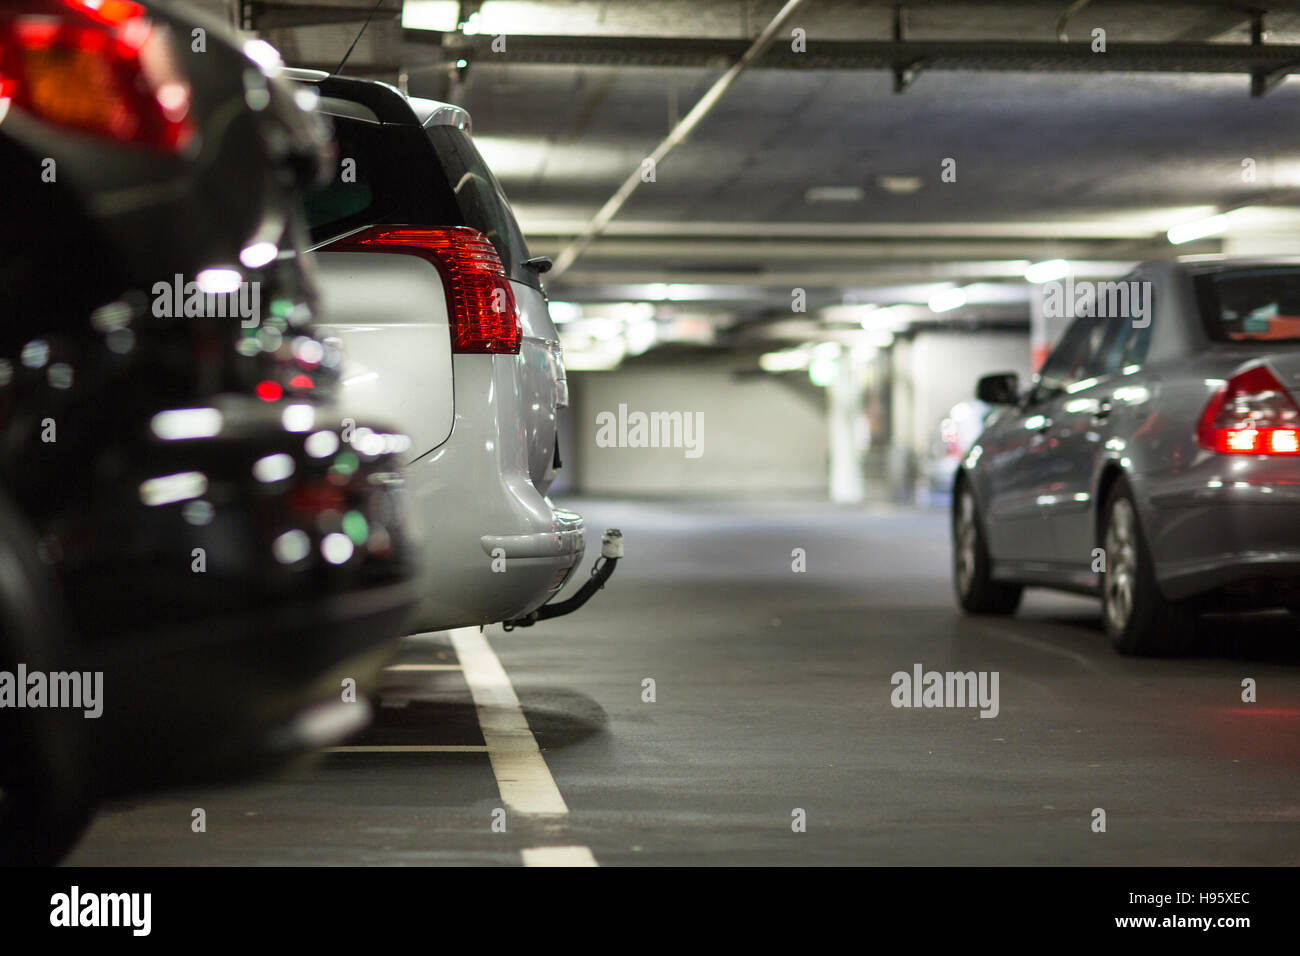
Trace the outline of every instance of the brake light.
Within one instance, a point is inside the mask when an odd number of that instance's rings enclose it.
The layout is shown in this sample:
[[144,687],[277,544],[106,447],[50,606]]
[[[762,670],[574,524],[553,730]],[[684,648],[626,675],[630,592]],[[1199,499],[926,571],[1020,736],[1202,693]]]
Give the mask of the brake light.
[[498,254],[490,242],[477,230],[467,227],[427,228],[376,226],[358,232],[328,245],[321,251],[386,251],[420,256],[438,268],[444,282],[451,325],[452,351],[457,353],[517,354],[520,350],[522,334],[518,307]]
[[194,135],[188,119],[191,92],[173,55],[164,29],[147,20],[143,6],[118,0],[96,3],[67,0],[62,4],[47,4],[50,14],[22,14],[0,23],[0,106],[21,109],[45,121],[123,143],[174,151],[182,149]]
[[1268,368],[1260,365],[1234,376],[1217,391],[1205,408],[1198,427],[1198,440],[1203,447],[1219,453],[1269,455],[1300,454],[1300,407]]

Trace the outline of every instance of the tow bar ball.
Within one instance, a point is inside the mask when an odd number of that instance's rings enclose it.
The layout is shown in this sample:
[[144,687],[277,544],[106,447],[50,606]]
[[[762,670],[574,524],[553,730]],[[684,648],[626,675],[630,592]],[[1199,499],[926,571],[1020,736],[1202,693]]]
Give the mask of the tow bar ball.
[[602,535],[601,556],[607,559],[617,559],[623,557],[623,535],[619,529],[606,529]]
[[612,575],[619,561],[624,556],[622,532],[617,529],[606,529],[602,535],[601,556],[594,565],[590,577],[572,597],[565,601],[553,604],[549,603],[516,620],[503,622],[503,628],[508,632],[517,627],[528,627],[539,621],[571,613],[582,607],[605,583]]

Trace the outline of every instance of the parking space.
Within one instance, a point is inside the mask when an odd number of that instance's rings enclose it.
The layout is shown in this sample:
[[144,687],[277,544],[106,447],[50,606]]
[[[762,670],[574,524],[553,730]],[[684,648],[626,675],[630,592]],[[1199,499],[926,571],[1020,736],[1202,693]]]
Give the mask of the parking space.
[[[268,782],[233,790],[194,792],[115,805],[103,814],[70,862],[84,864],[520,864],[536,848],[572,848],[533,862],[583,863],[585,846],[600,865],[713,863],[726,864],[1297,864],[1300,694],[1294,675],[1300,652],[1288,621],[1237,618],[1213,622],[1194,653],[1176,661],[1116,657],[1101,634],[1095,601],[1035,594],[1017,618],[992,622],[959,618],[952,608],[944,515],[910,509],[845,510],[808,502],[761,509],[731,504],[589,502],[580,503],[591,517],[624,527],[630,556],[622,577],[601,596],[603,613],[512,631],[488,628],[485,645],[500,658],[568,815],[519,813],[502,795],[521,781],[495,774],[481,722],[509,730],[511,707],[488,681],[478,708],[450,634],[413,636],[388,672],[376,725],[345,748]],[[890,675],[919,663],[927,670],[998,670],[998,717],[983,720],[974,709],[895,708]],[[516,802],[545,799],[546,785],[514,791]],[[807,572],[791,571],[790,551],[807,546]],[[1244,678],[1257,682],[1258,705],[1240,703]],[[189,829],[194,807],[207,811],[207,833]],[[1096,808],[1106,810],[1107,832],[1093,832]],[[806,812],[806,833],[791,829],[796,809]],[[504,808],[505,831],[493,832],[494,811]]]
[[0,394],[0,866],[174,867],[302,866],[1219,866],[1300,864],[1300,103],[1300,0],[659,0],[27,0],[0,13]]

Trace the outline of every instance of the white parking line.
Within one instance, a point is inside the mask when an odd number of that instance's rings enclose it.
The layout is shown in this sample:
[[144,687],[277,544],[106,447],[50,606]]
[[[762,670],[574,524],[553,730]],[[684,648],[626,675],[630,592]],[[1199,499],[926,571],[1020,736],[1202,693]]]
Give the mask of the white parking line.
[[528,867],[594,867],[598,865],[589,848],[580,846],[529,847],[521,851],[524,865]]
[[523,713],[511,682],[483,634],[476,628],[459,628],[449,632],[475,703],[482,732],[503,800],[517,812],[537,815],[566,814],[568,809],[541,755],[540,750]]
[[[479,722],[502,799],[515,813],[532,816],[568,815],[568,808],[545,762],[509,678],[483,633],[478,628],[458,628],[449,633],[476,706]],[[596,865],[590,850],[584,847],[542,847],[523,850],[523,861],[526,866],[540,865],[557,866]]]
[[463,669],[460,664],[401,664],[388,666],[384,670],[390,672],[423,672],[446,671],[459,671]]

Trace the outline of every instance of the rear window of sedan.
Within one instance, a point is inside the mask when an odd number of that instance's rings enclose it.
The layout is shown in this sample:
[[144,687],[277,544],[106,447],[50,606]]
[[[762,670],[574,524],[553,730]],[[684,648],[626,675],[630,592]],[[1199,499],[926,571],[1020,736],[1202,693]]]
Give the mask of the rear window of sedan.
[[1208,334],[1213,341],[1231,343],[1268,343],[1287,342],[1300,343],[1300,268],[1271,268],[1267,269],[1228,271],[1199,276],[1195,281],[1202,316]]

